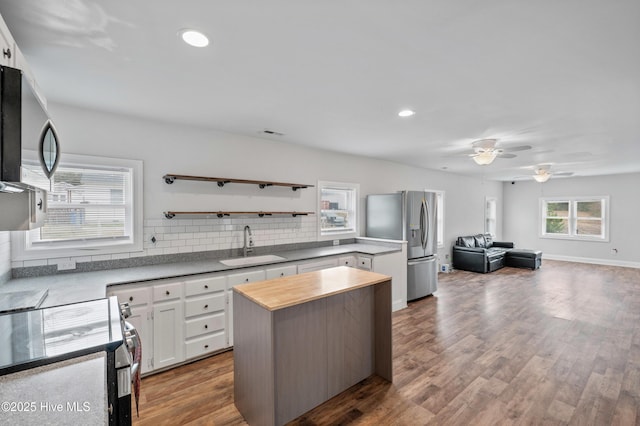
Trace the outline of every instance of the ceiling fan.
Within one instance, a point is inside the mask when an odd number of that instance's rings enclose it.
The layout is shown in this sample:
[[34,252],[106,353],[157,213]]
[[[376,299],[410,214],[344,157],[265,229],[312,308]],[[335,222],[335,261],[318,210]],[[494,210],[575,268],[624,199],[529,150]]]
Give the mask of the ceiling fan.
[[551,164],[540,164],[542,165],[535,166],[534,170],[533,179],[540,183],[544,183],[550,179],[552,175],[560,177],[563,176],[569,176],[573,175],[573,172],[551,172]]
[[492,163],[497,157],[504,158],[513,158],[517,155],[510,153],[513,152],[522,151],[531,149],[531,146],[527,145],[500,148],[497,144],[498,139],[483,139],[473,142],[472,146],[474,153],[469,155],[478,165],[487,165]]

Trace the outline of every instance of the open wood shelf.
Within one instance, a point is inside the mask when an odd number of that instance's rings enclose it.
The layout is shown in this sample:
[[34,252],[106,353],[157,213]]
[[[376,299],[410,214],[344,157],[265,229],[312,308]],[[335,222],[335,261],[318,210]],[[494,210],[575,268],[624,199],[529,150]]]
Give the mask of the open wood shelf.
[[167,174],[163,176],[163,178],[167,184],[171,184],[176,180],[190,180],[194,181],[217,182],[218,187],[222,187],[228,183],[253,184],[258,185],[260,189],[270,186],[290,187],[294,191],[305,188],[314,187],[314,185],[291,183],[267,181],[252,180],[228,178],[216,177],[209,177],[195,176],[171,174]]
[[238,215],[256,215],[260,217],[276,215],[290,215],[294,217],[315,214],[315,212],[284,211],[225,211],[195,212],[171,211],[167,211],[163,213],[168,220],[178,215],[216,215],[219,219],[225,216]]

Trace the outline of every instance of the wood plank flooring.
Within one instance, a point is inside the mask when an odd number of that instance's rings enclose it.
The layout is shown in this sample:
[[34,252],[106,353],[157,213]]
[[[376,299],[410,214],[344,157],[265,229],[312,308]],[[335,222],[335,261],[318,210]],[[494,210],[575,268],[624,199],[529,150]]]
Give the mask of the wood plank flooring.
[[[393,314],[394,363],[394,383],[390,384],[374,375],[292,422],[296,425],[609,425],[640,425],[640,269],[625,268],[552,261],[545,261],[539,271],[505,268],[490,274],[479,274],[461,271],[440,275],[439,288],[435,295],[409,304],[409,308]],[[233,404],[233,352],[225,353],[143,379],[139,419],[133,416],[135,425],[242,425],[246,424]]]

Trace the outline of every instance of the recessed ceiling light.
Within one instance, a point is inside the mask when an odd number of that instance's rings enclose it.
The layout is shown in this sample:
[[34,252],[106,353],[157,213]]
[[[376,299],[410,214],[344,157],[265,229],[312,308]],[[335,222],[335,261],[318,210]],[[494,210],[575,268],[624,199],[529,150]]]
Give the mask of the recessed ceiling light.
[[195,47],[206,47],[209,43],[207,36],[200,32],[192,29],[183,29],[178,32],[179,35],[185,43]]
[[409,117],[414,115],[416,113],[412,110],[406,109],[407,110],[403,110],[398,113],[398,116],[403,117]]

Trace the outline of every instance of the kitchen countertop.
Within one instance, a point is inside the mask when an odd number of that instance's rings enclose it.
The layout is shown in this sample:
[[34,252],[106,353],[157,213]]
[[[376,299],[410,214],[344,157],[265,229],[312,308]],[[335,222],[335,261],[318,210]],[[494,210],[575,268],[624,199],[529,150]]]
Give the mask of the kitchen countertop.
[[1,413],[2,424],[21,425],[99,425],[108,423],[107,410],[107,396],[105,388],[106,378],[106,357],[104,351],[18,372],[0,377],[0,399],[6,406]]
[[216,260],[207,260],[171,263],[91,272],[55,274],[56,275],[14,279],[0,286],[0,293],[19,291],[48,289],[48,295],[40,307],[46,307],[79,302],[106,297],[107,286],[167,278],[173,278],[215,272],[219,272],[244,269],[288,262],[296,262],[329,256],[353,253],[358,253],[370,255],[380,255],[400,251],[400,248],[391,247],[387,245],[379,245],[372,243],[354,243],[343,245],[304,249],[292,251],[275,251],[269,254],[281,256],[284,260],[268,262],[244,266],[226,266]]
[[297,305],[333,295],[391,280],[390,276],[343,266],[338,267],[279,278],[267,281],[262,281],[234,286],[233,291],[243,295],[269,311],[273,311]]

